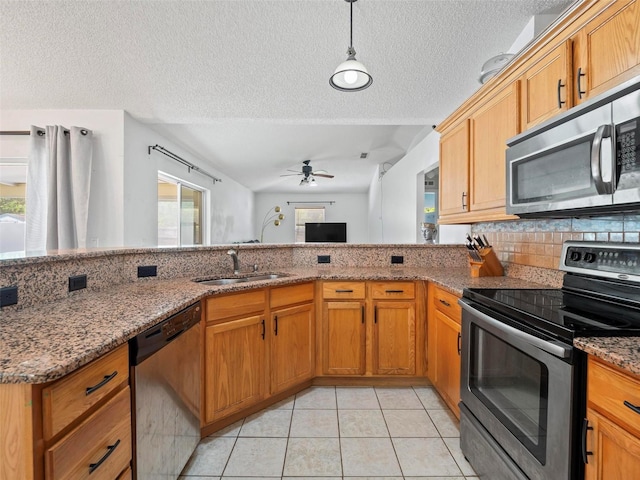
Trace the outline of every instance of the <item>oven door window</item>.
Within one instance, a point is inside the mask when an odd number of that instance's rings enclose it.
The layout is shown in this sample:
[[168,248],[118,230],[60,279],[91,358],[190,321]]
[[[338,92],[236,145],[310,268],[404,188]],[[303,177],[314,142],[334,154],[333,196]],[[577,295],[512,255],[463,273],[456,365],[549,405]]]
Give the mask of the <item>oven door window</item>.
[[542,465],[546,463],[548,389],[549,379],[547,367],[542,363],[488,332],[472,324],[470,338],[471,342],[469,386],[471,391],[492,413],[525,447]]

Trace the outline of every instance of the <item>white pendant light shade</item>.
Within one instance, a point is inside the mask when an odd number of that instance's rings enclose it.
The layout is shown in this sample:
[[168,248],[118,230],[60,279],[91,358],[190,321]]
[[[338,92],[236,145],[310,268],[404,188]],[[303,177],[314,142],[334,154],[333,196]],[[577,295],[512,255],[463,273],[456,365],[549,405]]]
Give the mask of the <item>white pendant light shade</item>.
[[336,69],[334,73],[330,78],[330,85],[334,88],[341,91],[348,92],[359,91],[367,88],[372,84],[373,80],[366,67],[355,58],[356,53],[353,47],[353,3],[358,0],[344,0],[350,4],[350,44],[347,53],[348,57],[346,61],[341,63]]
[[352,55],[350,55],[348,59],[339,65],[330,79],[331,86],[341,91],[357,91],[362,90],[368,87],[372,84],[373,80],[369,73],[364,65],[355,59],[355,50]]

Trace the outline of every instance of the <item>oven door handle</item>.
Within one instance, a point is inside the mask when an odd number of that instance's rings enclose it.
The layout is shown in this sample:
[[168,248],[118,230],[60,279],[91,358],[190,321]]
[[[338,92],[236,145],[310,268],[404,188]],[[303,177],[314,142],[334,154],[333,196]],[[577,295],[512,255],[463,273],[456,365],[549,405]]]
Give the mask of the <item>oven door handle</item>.
[[572,348],[559,342],[550,340],[545,340],[529,334],[495,319],[484,313],[474,308],[464,300],[462,299],[458,302],[462,308],[470,313],[475,317],[480,319],[487,324],[506,333],[511,336],[523,341],[559,358],[565,359],[570,357]]

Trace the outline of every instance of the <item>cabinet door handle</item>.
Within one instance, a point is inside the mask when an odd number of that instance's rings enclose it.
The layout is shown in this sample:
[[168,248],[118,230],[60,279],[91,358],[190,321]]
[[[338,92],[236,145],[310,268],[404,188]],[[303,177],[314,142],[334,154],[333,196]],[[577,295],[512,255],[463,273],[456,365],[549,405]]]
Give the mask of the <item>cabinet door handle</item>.
[[336,289],[335,292],[338,293],[353,293],[353,290],[351,289]]
[[105,385],[115,377],[117,376],[118,372],[117,370],[112,373],[112,374],[104,376],[102,381],[95,385],[90,387],[87,387],[85,393],[87,396],[96,391]]
[[457,352],[460,357],[461,354],[461,335],[460,331],[457,335]]
[[265,319],[262,319],[261,323],[262,327],[262,331],[261,336],[264,341],[265,337],[266,331]]
[[377,324],[377,306],[374,306],[374,324]]
[[278,317],[277,314],[274,318],[275,325],[274,328],[274,333],[276,337],[278,334]]
[[581,78],[585,76],[586,76],[586,74],[582,72],[582,68],[580,67],[577,72],[577,86],[578,98],[581,99],[584,97],[582,96],[586,94],[586,91],[583,91],[581,85]]
[[593,455],[593,452],[587,451],[587,444],[586,446],[587,438],[587,430],[593,430],[593,427],[589,426],[589,420],[586,418],[584,418],[582,428],[582,458],[584,464],[588,464],[588,455]]
[[448,307],[451,307],[451,304],[445,300],[443,299],[438,299],[440,303]]
[[623,403],[624,405],[633,411],[638,414],[640,414],[640,407],[634,405],[626,400]]
[[561,109],[562,107],[566,102],[561,100],[561,89],[566,86],[562,83],[562,79],[558,79],[557,90],[557,94],[558,108]]
[[99,461],[95,463],[91,463],[89,466],[89,474],[92,474],[95,470],[99,468],[102,463],[112,454],[119,445],[121,442],[119,438],[113,445],[109,445],[107,448],[107,452],[105,454]]
[[363,304],[361,307],[361,323],[364,324],[365,322],[365,308]]
[[404,290],[385,290],[385,293],[391,294],[396,293],[404,293]]
[[467,196],[467,194],[466,192],[462,192],[462,208],[463,210],[467,208],[467,206],[465,200]]

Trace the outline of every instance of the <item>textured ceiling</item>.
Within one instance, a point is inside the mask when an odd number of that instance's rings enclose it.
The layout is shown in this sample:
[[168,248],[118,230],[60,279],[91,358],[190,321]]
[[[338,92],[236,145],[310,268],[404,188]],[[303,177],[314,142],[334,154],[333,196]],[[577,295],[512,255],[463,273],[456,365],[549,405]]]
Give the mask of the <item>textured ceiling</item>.
[[[341,0],[80,1],[0,1],[0,106],[10,109],[124,109],[143,122],[153,124],[228,175],[253,189],[266,172],[250,167],[257,155],[238,155],[233,147],[254,137],[273,135],[256,143],[266,162],[278,162],[277,167],[286,169],[307,158],[333,158],[334,163],[320,167],[339,174],[346,159],[363,146],[340,141],[347,134],[360,134],[356,138],[381,152],[374,163],[390,160],[407,148],[419,128],[390,127],[365,133],[345,127],[332,129],[327,126],[421,126],[437,124],[479,87],[477,79],[484,60],[509,48],[533,14],[558,13],[571,2],[563,0],[361,0],[354,4],[354,48],[375,79],[370,89],[356,93],[341,93],[329,87],[328,80],[336,66],[346,58],[349,29],[349,5]],[[285,147],[301,130],[301,138],[314,138],[309,126],[317,126],[316,137],[320,145]],[[354,188],[361,190],[370,180],[374,166],[370,161],[368,181],[354,180]],[[273,179],[271,190],[284,188]],[[344,145],[344,151],[337,151],[334,143]]]

